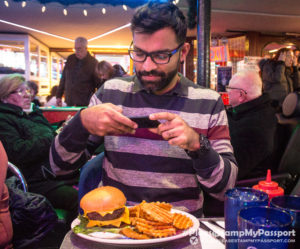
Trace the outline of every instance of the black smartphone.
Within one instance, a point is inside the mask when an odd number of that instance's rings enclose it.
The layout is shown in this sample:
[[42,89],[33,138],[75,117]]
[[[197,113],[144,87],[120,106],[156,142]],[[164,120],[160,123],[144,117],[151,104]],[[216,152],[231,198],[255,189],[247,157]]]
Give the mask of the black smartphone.
[[159,121],[155,120],[150,120],[148,116],[143,116],[141,117],[129,117],[131,120],[138,124],[138,128],[154,128],[159,127],[157,126],[161,123]]

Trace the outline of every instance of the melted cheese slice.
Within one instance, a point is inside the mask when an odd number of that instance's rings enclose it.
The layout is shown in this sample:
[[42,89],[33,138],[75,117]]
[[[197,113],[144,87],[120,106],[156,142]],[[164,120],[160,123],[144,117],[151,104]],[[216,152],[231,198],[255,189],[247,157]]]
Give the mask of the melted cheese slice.
[[[129,211],[127,207],[123,207],[125,208],[123,215],[118,218],[113,220],[102,221],[96,220],[89,220],[87,227],[101,226],[112,225],[116,227],[120,227],[121,222],[123,222],[127,224],[130,224],[129,215]],[[108,213],[112,214],[114,212],[112,211],[108,212],[98,212],[99,214],[103,216]],[[86,217],[86,214],[85,215]]]

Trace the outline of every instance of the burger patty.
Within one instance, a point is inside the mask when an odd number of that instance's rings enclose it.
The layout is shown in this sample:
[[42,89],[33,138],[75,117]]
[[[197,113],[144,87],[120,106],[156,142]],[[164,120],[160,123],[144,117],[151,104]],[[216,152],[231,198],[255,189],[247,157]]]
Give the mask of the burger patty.
[[107,214],[103,216],[96,212],[93,212],[87,213],[87,217],[91,220],[98,220],[102,221],[113,220],[119,218],[124,212],[125,208],[123,207],[124,208],[117,209],[112,212],[114,213],[107,213]]

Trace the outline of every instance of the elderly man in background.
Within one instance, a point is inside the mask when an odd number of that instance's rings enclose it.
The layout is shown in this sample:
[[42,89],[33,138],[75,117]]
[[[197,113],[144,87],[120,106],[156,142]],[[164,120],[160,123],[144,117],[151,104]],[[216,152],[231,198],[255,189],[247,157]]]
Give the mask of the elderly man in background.
[[238,163],[239,170],[238,175],[238,179],[250,178],[252,177],[265,176],[268,168],[272,169],[272,153],[274,149],[274,139],[277,121],[274,108],[271,105],[271,101],[267,93],[262,94],[262,81],[258,73],[254,71],[244,71],[236,74],[231,79],[227,88],[231,108],[227,110],[228,120],[232,144],[234,149],[234,153]]
[[88,53],[87,48],[88,41],[83,37],[78,37],[75,41],[75,54],[70,55],[68,58],[63,71],[58,90],[56,95],[57,101],[57,106],[62,106],[62,97],[65,93],[65,101],[68,106],[87,106],[92,95],[95,91],[100,85],[100,80],[96,72],[96,68],[98,61]]

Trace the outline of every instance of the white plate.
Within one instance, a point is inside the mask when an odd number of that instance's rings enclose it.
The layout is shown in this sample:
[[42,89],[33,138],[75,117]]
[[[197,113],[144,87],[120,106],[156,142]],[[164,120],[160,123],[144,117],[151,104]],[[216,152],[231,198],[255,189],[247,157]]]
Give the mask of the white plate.
[[[111,238],[113,239],[107,238],[97,237],[80,233],[76,234],[77,235],[82,238],[89,240],[98,242],[106,244],[124,246],[124,245],[131,246],[155,244],[158,244],[182,238],[190,235],[190,236],[194,234],[198,230],[199,226],[199,222],[196,217],[190,214],[180,210],[172,209],[171,212],[174,213],[178,213],[183,214],[190,218],[191,219],[193,223],[192,227],[186,230],[181,233],[168,237],[142,240],[136,240],[127,238]],[[80,221],[77,217],[72,223],[71,226],[72,229],[81,222]]]

